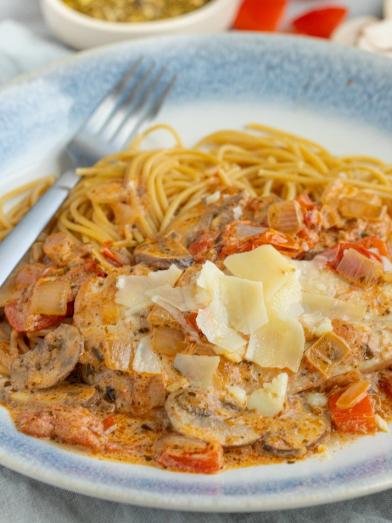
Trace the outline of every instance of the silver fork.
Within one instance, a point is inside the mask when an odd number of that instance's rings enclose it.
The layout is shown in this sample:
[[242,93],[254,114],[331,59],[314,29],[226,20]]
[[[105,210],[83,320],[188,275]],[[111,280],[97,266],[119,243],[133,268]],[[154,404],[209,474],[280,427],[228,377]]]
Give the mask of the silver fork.
[[85,167],[93,164],[102,156],[116,152],[124,148],[145,122],[152,119],[157,115],[176,80],[176,76],[167,77],[165,68],[158,69],[153,65],[143,68],[142,60],[138,59],[99,104],[66,148],[67,155],[70,159],[70,168],[56,180],[54,184],[40,199],[0,244],[0,287],[12,272],[80,179],[75,172],[75,166]]

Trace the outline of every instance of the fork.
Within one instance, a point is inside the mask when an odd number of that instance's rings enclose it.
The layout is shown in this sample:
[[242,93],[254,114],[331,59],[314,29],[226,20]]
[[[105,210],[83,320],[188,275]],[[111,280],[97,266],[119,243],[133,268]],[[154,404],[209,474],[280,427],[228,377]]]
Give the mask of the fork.
[[0,244],[0,286],[4,283],[17,265],[63,203],[80,178],[75,171],[76,166],[84,167],[94,164],[100,157],[117,152],[126,146],[144,123],[152,119],[157,115],[176,80],[175,76],[167,77],[165,67],[158,69],[153,64],[144,68],[140,58],[127,71],[111,90],[97,106],[94,111],[66,147],[66,152],[70,162],[69,169],[57,178],[54,184],[26,214],[19,223]]

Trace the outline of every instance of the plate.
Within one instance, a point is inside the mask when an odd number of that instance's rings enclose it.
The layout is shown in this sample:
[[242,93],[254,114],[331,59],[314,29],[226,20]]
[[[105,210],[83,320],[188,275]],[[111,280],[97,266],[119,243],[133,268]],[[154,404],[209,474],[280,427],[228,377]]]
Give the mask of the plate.
[[[219,36],[166,38],[116,45],[85,53],[56,65],[35,76],[27,77],[0,91],[0,163],[2,170],[0,193],[32,178],[48,174],[58,167],[61,148],[104,92],[118,79],[129,64],[140,56],[157,64],[165,64],[170,72],[177,73],[178,81],[159,118],[174,125],[189,144],[202,134],[224,127],[241,127],[250,121],[258,121],[298,133],[318,141],[338,153],[372,154],[392,162],[392,63],[386,59],[310,39],[233,33]],[[233,512],[284,509],[336,501],[372,493],[392,487],[392,437],[386,433],[360,439],[326,455],[301,462],[232,470],[213,476],[182,474],[152,468],[93,459],[46,442],[33,439],[16,432],[6,411],[0,408],[0,463],[23,474],[69,490],[102,498],[144,506],[197,511],[229,511]]]

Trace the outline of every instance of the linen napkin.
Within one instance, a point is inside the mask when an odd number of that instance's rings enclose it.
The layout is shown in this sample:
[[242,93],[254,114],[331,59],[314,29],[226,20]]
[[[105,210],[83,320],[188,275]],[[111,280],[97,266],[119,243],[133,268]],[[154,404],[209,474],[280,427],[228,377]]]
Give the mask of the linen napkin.
[[0,84],[4,83],[25,72],[36,69],[68,54],[70,51],[58,44],[37,36],[24,26],[11,20],[0,21]]
[[[46,485],[38,481],[33,480],[0,466],[0,523],[168,523],[299,523],[387,523],[392,521],[392,490],[364,498],[330,505],[292,511],[283,511],[271,513],[246,514],[212,514],[190,513],[146,509],[104,501],[76,494]],[[0,84],[7,82],[17,75],[44,65],[71,52],[56,43],[38,37],[25,27],[12,21],[0,22]],[[36,0],[13,0],[13,4],[25,5]]]

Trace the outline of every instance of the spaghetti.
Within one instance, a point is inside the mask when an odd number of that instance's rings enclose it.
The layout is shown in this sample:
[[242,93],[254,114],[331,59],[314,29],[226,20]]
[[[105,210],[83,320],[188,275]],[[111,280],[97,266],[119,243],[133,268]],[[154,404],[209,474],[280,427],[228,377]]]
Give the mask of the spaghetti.
[[[247,131],[222,130],[204,137],[192,148],[186,148],[174,129],[166,125],[156,125],[139,135],[127,150],[102,159],[95,166],[77,170],[82,180],[71,194],[59,215],[55,226],[58,230],[70,233],[82,241],[93,245],[95,255],[102,263],[106,263],[99,251],[102,245],[109,242],[115,247],[131,248],[145,239],[165,231],[174,218],[195,207],[210,194],[219,191],[223,194],[243,190],[254,196],[266,196],[273,193],[290,200],[305,191],[316,199],[333,180],[339,180],[345,185],[368,191],[387,201],[392,200],[392,166],[372,157],[362,156],[335,156],[320,145],[309,140],[259,124],[250,124]],[[53,178],[46,178],[24,186],[0,199],[0,239],[4,237],[52,182]],[[173,135],[174,147],[165,149],[143,150],[142,144],[149,135],[162,129]],[[16,196],[28,191],[27,195],[7,213],[3,205]]]

